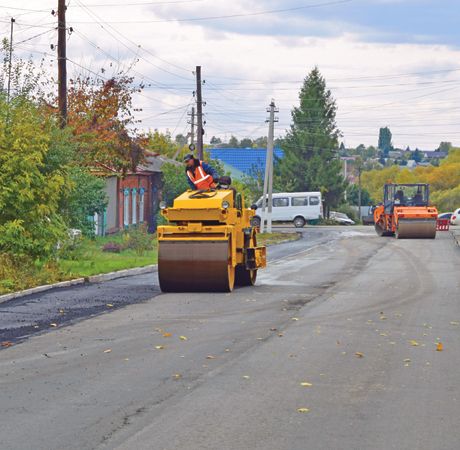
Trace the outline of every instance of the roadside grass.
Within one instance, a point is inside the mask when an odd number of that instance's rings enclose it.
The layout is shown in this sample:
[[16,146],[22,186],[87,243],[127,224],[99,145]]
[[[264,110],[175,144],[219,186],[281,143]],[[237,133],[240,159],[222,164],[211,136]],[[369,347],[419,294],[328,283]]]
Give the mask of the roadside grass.
[[69,258],[61,258],[58,263],[63,273],[77,277],[84,277],[116,271],[126,269],[141,267],[157,263],[157,246],[156,239],[152,239],[153,249],[144,251],[142,255],[130,248],[123,249],[116,253],[103,251],[104,245],[110,243],[123,244],[125,240],[125,235],[120,234],[91,239],[83,239],[80,245],[74,253],[70,253]]
[[293,233],[289,232],[289,233],[274,232],[276,233],[262,233],[257,235],[257,244],[260,245],[265,246],[277,244],[284,242],[295,241],[300,238],[300,234],[295,232]]

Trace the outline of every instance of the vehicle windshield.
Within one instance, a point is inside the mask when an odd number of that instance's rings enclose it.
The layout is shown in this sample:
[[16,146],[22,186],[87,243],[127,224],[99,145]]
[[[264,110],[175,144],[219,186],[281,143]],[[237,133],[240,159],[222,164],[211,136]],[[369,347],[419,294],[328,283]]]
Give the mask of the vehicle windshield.
[[428,189],[426,185],[390,185],[386,194],[388,202],[393,203],[396,207],[397,205],[408,206],[423,206],[428,205]]

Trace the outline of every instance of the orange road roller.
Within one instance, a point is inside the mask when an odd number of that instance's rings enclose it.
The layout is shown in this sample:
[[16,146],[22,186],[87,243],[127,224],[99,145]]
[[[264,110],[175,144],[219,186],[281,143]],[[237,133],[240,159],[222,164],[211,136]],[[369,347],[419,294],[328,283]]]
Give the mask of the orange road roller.
[[169,225],[159,226],[157,231],[159,248],[158,271],[160,287],[163,292],[231,292],[235,285],[250,286],[255,284],[258,269],[266,267],[266,247],[257,246],[257,228],[251,223],[255,213],[255,205],[250,209],[245,207],[243,196],[227,184],[220,188],[203,191],[188,190],[175,199],[172,207],[167,208],[164,204],[160,205],[162,216],[167,219]]
[[384,202],[375,208],[374,213],[375,230],[379,236],[394,236],[399,239],[404,238],[436,238],[437,217],[438,213],[437,208],[429,205],[429,185],[425,184],[386,184],[384,187]]

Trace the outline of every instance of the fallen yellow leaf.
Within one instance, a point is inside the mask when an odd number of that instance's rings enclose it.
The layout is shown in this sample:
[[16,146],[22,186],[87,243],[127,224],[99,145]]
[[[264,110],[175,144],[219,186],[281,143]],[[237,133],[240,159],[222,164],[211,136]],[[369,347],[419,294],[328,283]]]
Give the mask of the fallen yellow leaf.
[[311,387],[312,385],[311,383],[305,382],[301,382],[300,385],[304,387]]
[[55,323],[51,323],[50,326],[52,327],[56,327],[59,326]]
[[189,339],[185,336],[180,336],[179,338],[181,339],[179,340],[186,341]]
[[296,410],[300,413],[306,413],[310,411],[308,408],[299,408]]
[[364,357],[364,354],[360,352],[355,352],[355,355],[360,358]]
[[244,375],[243,378],[246,379],[250,379],[250,376],[246,375]]
[[217,357],[210,355],[209,355],[205,358],[208,359],[214,359]]
[[1,347],[10,347],[14,344],[13,343],[9,341],[5,341],[1,343]]
[[108,353],[112,352],[112,349],[108,349],[104,350],[104,353]]
[[159,350],[164,349],[164,346],[162,345],[158,345],[154,347],[156,348],[155,349]]
[[407,363],[411,362],[411,359],[407,358],[403,360],[405,361],[403,362]]
[[410,340],[410,344],[413,346],[419,346],[419,343],[415,340]]
[[164,332],[166,333],[163,333],[163,337],[167,338],[172,336],[172,334],[168,332]]
[[440,342],[437,343],[436,351],[443,351],[443,344]]
[[290,320],[296,321],[300,320],[296,317],[294,317]]
[[457,321],[451,321],[450,324],[453,325],[459,325],[460,323]]
[[173,378],[177,380],[182,378],[182,375],[177,373],[173,375]]
[[110,308],[114,306],[115,305],[109,303],[107,304],[105,305]]

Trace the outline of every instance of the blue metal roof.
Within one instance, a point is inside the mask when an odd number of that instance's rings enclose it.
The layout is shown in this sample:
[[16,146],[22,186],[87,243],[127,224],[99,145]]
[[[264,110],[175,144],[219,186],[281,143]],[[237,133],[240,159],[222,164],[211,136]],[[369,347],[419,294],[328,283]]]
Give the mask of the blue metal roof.
[[[218,159],[226,164],[234,167],[245,174],[245,175],[254,177],[260,174],[264,175],[266,160],[266,148],[213,148],[208,150],[211,159]],[[274,149],[275,160],[283,158],[284,154],[283,150],[279,147]]]

